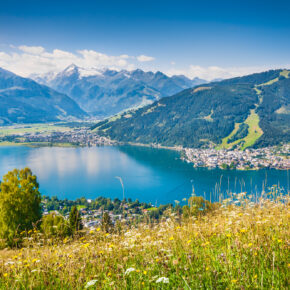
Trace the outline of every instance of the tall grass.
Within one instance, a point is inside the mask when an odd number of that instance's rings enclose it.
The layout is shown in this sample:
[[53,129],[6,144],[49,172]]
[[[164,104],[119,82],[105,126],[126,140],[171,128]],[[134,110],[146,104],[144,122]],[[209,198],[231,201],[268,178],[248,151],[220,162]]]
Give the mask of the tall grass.
[[99,229],[83,233],[83,236],[72,239],[57,240],[45,239],[40,232],[34,231],[25,237],[25,248],[14,250],[5,249],[0,252],[0,285],[2,289],[102,289],[230,289],[287,289],[289,273],[289,196],[279,196],[274,199],[261,198],[254,203],[242,193],[225,200],[221,206],[213,212],[204,215],[182,218],[170,212],[159,224],[140,224],[135,227],[123,227],[120,233],[106,234]]

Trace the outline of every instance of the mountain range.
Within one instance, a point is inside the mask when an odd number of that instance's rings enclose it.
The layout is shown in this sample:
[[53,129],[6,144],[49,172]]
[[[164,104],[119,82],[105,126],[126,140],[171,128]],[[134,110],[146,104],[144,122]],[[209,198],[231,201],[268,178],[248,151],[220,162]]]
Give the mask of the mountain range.
[[198,78],[192,80],[182,75],[175,75],[170,77],[161,72],[146,72],[139,69],[131,71],[124,70],[118,71],[107,69],[100,70],[96,69],[85,69],[72,64],[63,71],[57,74],[51,73],[43,75],[30,75],[33,79],[71,97],[82,109],[92,116],[101,119],[131,108],[141,107],[152,103],[164,97],[172,95],[183,90],[207,82]]
[[116,117],[107,119],[98,123],[92,129],[103,135],[119,141],[149,144],[158,144],[170,146],[180,145],[186,147],[206,147],[210,144],[218,148],[239,148],[244,149],[249,147],[275,145],[284,142],[290,142],[290,70],[272,70],[266,72],[200,85],[180,92],[170,97],[166,97],[140,109],[125,112]]
[[31,79],[20,77],[9,71],[0,68],[0,124],[23,123],[48,122],[54,122],[64,120],[74,120],[87,117],[87,113],[82,110],[73,100],[64,94],[58,92],[44,85],[41,85]]

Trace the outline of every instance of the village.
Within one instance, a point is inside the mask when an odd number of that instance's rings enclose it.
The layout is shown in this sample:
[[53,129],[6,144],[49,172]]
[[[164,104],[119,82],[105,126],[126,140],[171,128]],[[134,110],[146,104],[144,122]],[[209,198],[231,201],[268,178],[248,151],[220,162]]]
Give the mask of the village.
[[194,167],[205,167],[214,168],[218,167],[222,169],[233,169],[244,170],[266,168],[273,168],[277,169],[286,170],[290,169],[290,161],[289,157],[290,149],[290,144],[285,144],[285,145],[277,147],[276,146],[256,149],[247,149],[243,151],[239,150],[230,150],[222,149],[224,150],[208,149],[198,149],[188,148],[184,149],[184,155],[183,159],[189,162],[194,164]]

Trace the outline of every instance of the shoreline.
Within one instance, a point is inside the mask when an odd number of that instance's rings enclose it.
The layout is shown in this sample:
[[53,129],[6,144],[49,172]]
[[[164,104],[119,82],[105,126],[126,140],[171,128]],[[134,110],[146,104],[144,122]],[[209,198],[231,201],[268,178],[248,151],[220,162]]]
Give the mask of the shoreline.
[[181,155],[187,149],[194,149],[192,148],[184,148],[180,146],[167,146],[161,145],[149,144],[130,142],[122,142],[111,140],[112,143],[95,146],[77,145],[72,143],[42,142],[7,142],[9,141],[0,142],[0,148],[6,146],[25,146],[33,148],[50,147],[74,148],[78,148],[108,146],[131,146],[151,148],[160,149],[172,150],[180,153],[179,159],[185,162],[190,163],[193,167],[200,168],[214,169],[218,168],[222,170],[228,170],[249,171],[256,171],[264,169],[273,169],[285,171],[283,170],[289,170],[289,168],[270,167],[264,166],[266,167],[232,168],[224,168],[221,166],[208,166],[204,165],[194,166],[194,162],[191,161],[187,158]]

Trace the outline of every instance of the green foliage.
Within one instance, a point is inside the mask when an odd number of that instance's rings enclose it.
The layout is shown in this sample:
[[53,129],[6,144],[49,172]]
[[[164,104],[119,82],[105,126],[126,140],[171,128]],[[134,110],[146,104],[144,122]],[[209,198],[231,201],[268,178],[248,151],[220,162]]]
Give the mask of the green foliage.
[[22,231],[26,231],[33,228],[41,218],[41,197],[39,191],[39,187],[36,176],[32,174],[31,170],[28,168],[20,170],[16,169],[7,173],[3,178],[3,180],[0,186],[0,237],[5,240],[6,240],[9,245],[15,245],[15,240]]
[[112,230],[113,226],[113,224],[109,215],[108,212],[104,212],[103,215],[101,223],[102,229],[104,231],[107,233],[108,233]]
[[219,203],[211,203],[211,202],[206,200],[202,197],[198,196],[193,196],[188,199],[189,208],[188,206],[185,210],[185,217],[186,215],[195,216],[199,216],[207,214],[214,211],[218,209],[220,205]]
[[71,234],[71,229],[69,224],[62,216],[54,214],[45,215],[42,219],[41,229],[45,236],[48,237],[63,237],[67,236]]
[[77,208],[76,206],[73,206],[69,215],[69,223],[72,233],[76,233],[75,232],[80,230],[84,227],[83,226],[80,213]]
[[231,143],[238,140],[243,138],[247,136],[248,134],[249,125],[245,123],[241,123],[237,131],[232,137],[228,139],[228,143]]

